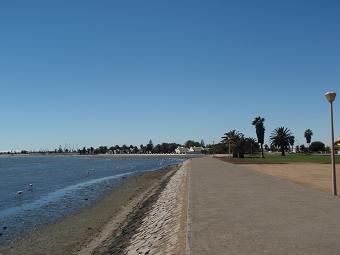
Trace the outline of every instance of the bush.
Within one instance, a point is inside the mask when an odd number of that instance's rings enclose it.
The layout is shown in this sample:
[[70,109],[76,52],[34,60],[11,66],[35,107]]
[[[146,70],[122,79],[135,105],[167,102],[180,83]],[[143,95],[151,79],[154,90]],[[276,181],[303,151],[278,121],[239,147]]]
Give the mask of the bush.
[[310,145],[309,150],[312,152],[316,152],[325,151],[325,144],[320,141],[314,141],[316,142],[312,142]]

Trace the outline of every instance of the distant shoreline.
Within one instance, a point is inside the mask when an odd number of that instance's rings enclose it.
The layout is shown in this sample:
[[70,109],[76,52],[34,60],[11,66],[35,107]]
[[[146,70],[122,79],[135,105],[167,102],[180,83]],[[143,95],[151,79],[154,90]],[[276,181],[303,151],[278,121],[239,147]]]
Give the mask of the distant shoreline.
[[49,157],[58,156],[68,156],[73,157],[71,156],[88,157],[106,157],[117,158],[130,157],[134,157],[138,158],[143,157],[148,158],[146,157],[153,158],[171,157],[178,158],[187,158],[200,157],[207,156],[204,154],[175,154],[177,153],[169,154],[97,154],[93,155],[89,154],[85,154],[85,155],[77,153],[45,153],[36,153],[22,154],[18,153],[20,154],[0,154],[0,158],[3,157],[24,157],[45,156],[51,156]]

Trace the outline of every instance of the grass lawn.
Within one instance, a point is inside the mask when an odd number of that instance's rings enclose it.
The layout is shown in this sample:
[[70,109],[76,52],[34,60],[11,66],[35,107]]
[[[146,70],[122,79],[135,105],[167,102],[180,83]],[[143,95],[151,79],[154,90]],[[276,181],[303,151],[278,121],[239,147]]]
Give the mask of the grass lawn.
[[[244,159],[230,158],[226,157],[222,158],[221,159],[228,162],[239,164],[275,164],[296,163],[300,163],[298,162],[304,163],[308,162],[309,163],[321,163],[325,164],[330,163],[331,159],[330,160],[330,155],[326,155],[300,154],[286,154],[286,156],[281,156],[281,154],[273,153],[275,154],[265,154],[265,158],[261,158],[260,155],[246,155]],[[340,164],[340,155],[336,155],[336,162]]]

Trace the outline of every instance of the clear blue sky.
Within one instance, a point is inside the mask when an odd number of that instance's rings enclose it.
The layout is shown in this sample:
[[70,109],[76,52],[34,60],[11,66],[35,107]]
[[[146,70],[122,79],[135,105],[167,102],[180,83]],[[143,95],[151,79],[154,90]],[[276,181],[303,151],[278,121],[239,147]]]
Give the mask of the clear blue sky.
[[303,131],[310,127],[315,133],[314,140],[328,141],[328,106],[323,95],[327,90],[336,90],[339,94],[338,101],[334,104],[336,132],[340,137],[340,1],[252,1],[164,1],[160,0],[150,1],[21,1],[9,0],[0,2],[0,103],[1,115],[0,150],[54,148],[61,144],[87,145],[140,144],[152,139],[156,143],[170,141],[182,143],[188,139],[204,139],[206,143],[218,142],[223,133],[231,129],[237,129],[249,136],[256,136],[250,120],[259,115],[266,118],[266,137],[276,127],[284,125],[291,129],[300,144],[304,142]]

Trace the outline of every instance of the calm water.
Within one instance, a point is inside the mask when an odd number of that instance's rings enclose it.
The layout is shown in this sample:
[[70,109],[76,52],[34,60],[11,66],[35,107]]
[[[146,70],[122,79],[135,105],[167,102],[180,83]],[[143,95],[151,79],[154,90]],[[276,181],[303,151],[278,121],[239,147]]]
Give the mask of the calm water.
[[[119,183],[123,177],[133,175],[145,171],[159,169],[165,166],[179,163],[184,160],[176,158],[140,158],[136,159],[130,158],[95,157],[65,156],[31,156],[29,157],[0,157],[0,244],[4,244],[17,236],[33,229],[41,224],[51,222],[69,213],[88,205],[101,195]],[[17,195],[17,191],[22,191],[22,195]]]

